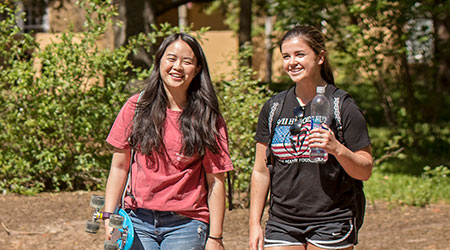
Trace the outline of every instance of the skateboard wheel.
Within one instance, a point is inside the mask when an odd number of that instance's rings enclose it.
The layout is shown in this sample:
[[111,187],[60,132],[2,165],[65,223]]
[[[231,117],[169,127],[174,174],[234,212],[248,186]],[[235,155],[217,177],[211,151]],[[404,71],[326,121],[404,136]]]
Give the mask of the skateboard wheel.
[[123,228],[122,227],[124,219],[122,216],[115,214],[111,214],[113,215],[110,215],[109,227],[110,226],[117,229]]
[[104,250],[118,250],[118,244],[115,242],[111,240],[108,240],[104,242]]
[[97,233],[100,227],[100,224],[97,222],[92,221],[88,220],[86,226],[86,232],[91,233],[95,233],[93,234]]
[[102,208],[104,206],[105,198],[103,196],[93,195],[92,194],[90,202],[90,206],[95,208],[98,209]]

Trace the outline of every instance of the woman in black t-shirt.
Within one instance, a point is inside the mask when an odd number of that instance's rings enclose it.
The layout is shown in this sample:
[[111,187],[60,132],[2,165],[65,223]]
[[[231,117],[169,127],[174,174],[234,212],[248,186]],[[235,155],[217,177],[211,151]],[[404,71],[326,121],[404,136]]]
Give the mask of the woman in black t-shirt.
[[[274,101],[268,101],[263,107],[260,114],[255,139],[257,140],[255,160],[251,183],[250,230],[250,250],[256,250],[265,248],[274,250],[279,249],[299,250],[326,249],[352,249],[357,241],[357,233],[360,224],[356,223],[357,205],[357,190],[362,189],[361,181],[368,180],[372,173],[373,161],[371,153],[371,146],[364,117],[351,98],[341,99],[342,105],[338,111],[341,119],[344,145],[336,138],[334,128],[327,127],[310,130],[310,102],[316,94],[316,87],[321,86],[325,87],[325,96],[332,97],[337,89],[334,85],[334,80],[328,59],[323,36],[316,28],[308,26],[296,26],[285,34],[280,43],[280,48],[283,60],[283,68],[296,85],[284,94],[282,105],[271,105]],[[329,153],[328,161],[320,163],[309,160],[309,145],[325,149]],[[261,219],[270,186],[270,203],[269,216],[264,235],[261,223]],[[270,152],[271,168],[267,167],[266,151]],[[293,124],[299,126],[295,134],[292,129]],[[278,115],[274,117],[275,109],[280,109]]]

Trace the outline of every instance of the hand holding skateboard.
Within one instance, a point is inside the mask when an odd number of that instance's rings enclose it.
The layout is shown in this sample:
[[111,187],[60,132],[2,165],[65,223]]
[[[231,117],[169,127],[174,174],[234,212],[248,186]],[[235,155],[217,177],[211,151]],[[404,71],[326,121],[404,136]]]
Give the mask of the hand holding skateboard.
[[109,226],[113,228],[110,239],[105,241],[104,246],[104,250],[129,250],[133,242],[134,238],[134,229],[131,220],[126,212],[122,209],[118,209],[118,213],[109,213],[100,211],[104,204],[104,197],[96,195],[92,195],[90,202],[90,206],[95,209],[93,215],[91,219],[87,221],[86,228],[86,232],[91,233],[97,233],[100,227],[99,220],[104,219],[102,220],[109,219]]

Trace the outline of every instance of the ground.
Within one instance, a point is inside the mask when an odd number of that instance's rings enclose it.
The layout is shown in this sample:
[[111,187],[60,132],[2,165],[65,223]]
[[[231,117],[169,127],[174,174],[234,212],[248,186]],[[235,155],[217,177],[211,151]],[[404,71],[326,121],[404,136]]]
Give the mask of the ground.
[[[97,234],[89,234],[84,231],[87,219],[91,216],[93,209],[88,205],[92,192],[56,193],[55,194],[45,193],[34,196],[0,195],[0,249],[16,250],[65,249],[71,250],[81,249],[85,250],[94,249],[103,249],[103,226]],[[366,249],[370,250],[385,249],[393,250],[436,249],[445,249],[450,250],[450,204],[433,204],[424,208],[405,206],[392,205],[381,202],[368,204],[365,222],[360,232],[360,244],[355,248],[359,250]],[[237,209],[226,212],[224,235],[224,242],[226,250],[243,250],[248,249],[248,210],[242,209]]]

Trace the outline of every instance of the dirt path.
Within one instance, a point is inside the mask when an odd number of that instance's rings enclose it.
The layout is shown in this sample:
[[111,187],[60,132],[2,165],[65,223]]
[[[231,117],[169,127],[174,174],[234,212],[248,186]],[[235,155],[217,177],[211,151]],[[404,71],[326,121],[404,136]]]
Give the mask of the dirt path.
[[[50,250],[103,249],[103,227],[101,227],[99,234],[93,235],[84,232],[86,220],[91,216],[92,209],[89,205],[91,192],[73,192],[75,193],[41,194],[36,196],[0,195],[0,249],[17,250]],[[434,249],[445,249],[450,250],[450,205],[442,205],[434,204],[425,208],[390,206],[384,203],[379,203],[368,205],[365,223],[360,233],[360,243],[356,249],[380,250],[385,249],[393,250]],[[247,250],[248,232],[248,210],[237,209],[232,211],[227,211],[224,236],[224,243],[227,250]]]

